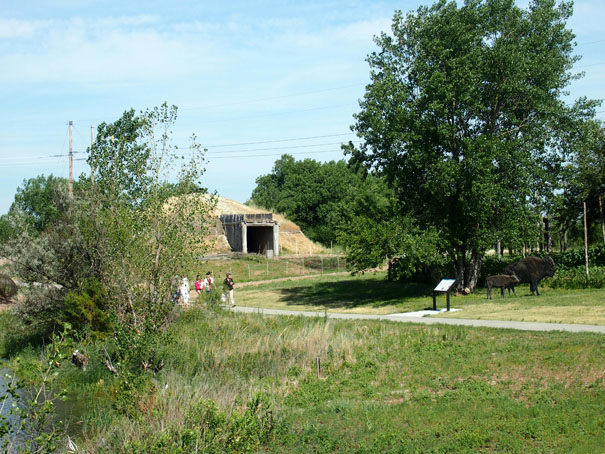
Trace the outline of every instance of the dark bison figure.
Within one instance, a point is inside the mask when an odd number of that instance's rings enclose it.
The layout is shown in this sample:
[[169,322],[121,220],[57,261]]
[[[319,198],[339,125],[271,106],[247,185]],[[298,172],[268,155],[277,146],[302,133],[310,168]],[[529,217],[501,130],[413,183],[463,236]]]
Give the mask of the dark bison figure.
[[487,287],[487,298],[491,300],[492,288],[500,288],[501,292],[501,296],[504,297],[504,289],[508,289],[509,295],[511,288],[515,294],[514,287],[520,280],[514,275],[493,275],[495,276],[490,276],[486,279]]
[[556,266],[552,257],[546,256],[545,258],[533,257],[528,257],[518,262],[505,266],[504,273],[510,275],[515,275],[519,279],[519,283],[529,283],[532,294],[539,295],[538,284],[544,277],[550,277],[554,276],[556,270]]
[[11,298],[16,295],[18,290],[17,286],[13,280],[8,276],[0,273],[0,299],[7,299]]

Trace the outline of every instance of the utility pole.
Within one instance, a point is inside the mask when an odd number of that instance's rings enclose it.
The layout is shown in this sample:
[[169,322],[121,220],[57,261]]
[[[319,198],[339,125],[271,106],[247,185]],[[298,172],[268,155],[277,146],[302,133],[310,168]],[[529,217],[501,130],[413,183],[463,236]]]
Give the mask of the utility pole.
[[69,121],[69,195],[70,199],[73,199],[73,148],[72,144],[73,132],[73,121]]

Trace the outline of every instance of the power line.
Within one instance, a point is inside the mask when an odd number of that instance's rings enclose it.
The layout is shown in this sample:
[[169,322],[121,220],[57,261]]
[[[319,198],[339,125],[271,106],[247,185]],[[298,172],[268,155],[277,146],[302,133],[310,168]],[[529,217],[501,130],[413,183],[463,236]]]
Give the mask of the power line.
[[343,142],[332,142],[330,143],[323,143],[303,145],[293,145],[281,147],[258,148],[250,149],[233,150],[221,151],[212,152],[211,150],[207,152],[210,154],[215,153],[227,154],[232,153],[252,152],[261,151],[279,150],[283,150],[303,148],[308,148],[322,146],[339,145]]
[[[225,156],[215,156],[208,160],[210,161],[216,159],[222,159],[245,158],[267,157],[272,156],[280,156],[285,153],[270,153],[268,154],[247,155]],[[295,155],[308,154],[320,154],[331,153],[342,152],[341,148],[336,150],[330,150],[308,151],[288,153],[287,154]]]
[[255,99],[247,100],[236,101],[228,103],[218,104],[213,104],[202,106],[194,106],[179,108],[179,110],[192,110],[231,106],[252,103],[267,101],[272,100],[283,99],[293,97],[303,96],[308,94],[325,93],[323,92],[335,91],[350,88],[364,86],[364,84],[355,83],[357,84],[353,84],[339,87],[315,90],[291,94],[281,95],[263,98],[259,98]]
[[598,43],[605,42],[605,39],[600,39],[602,40],[597,40],[589,42],[579,43],[578,42],[577,46],[589,45]]
[[605,62],[600,62],[596,63],[584,65],[578,66],[573,68],[578,69],[586,68],[590,67],[604,65],[605,63]]
[[[197,124],[209,124],[232,121],[245,120],[259,118],[279,116],[321,110],[333,109],[353,106],[349,103],[345,104],[334,105],[314,107],[305,109],[301,109],[289,111],[285,111],[269,113],[226,118],[202,121],[195,122]],[[357,107],[359,105],[354,105]]]
[[241,146],[254,145],[274,143],[286,142],[302,140],[309,140],[313,139],[335,137],[352,135],[356,133],[350,132],[351,133],[331,134],[329,135],[311,136],[294,138],[278,139],[262,141],[233,143],[213,145],[204,145],[204,148],[217,148],[222,147]]

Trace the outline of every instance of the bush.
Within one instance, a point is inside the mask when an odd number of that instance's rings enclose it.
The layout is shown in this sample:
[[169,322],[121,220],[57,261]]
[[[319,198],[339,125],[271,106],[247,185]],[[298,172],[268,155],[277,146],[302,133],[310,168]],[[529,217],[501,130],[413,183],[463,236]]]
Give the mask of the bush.
[[590,288],[601,288],[605,287],[605,267],[601,266],[596,266],[590,267],[590,278],[587,286],[586,277],[586,273],[585,266],[578,266],[578,267],[558,269],[554,277],[550,279],[549,285],[553,288],[573,289]]
[[112,325],[109,317],[107,313],[107,297],[106,293],[99,282],[93,279],[91,279],[84,283],[80,292],[68,292],[64,299],[64,304],[62,309],[59,313],[59,323],[65,321],[70,323],[73,328],[79,331],[88,330],[96,337],[101,337],[105,334],[111,331]]
[[[563,268],[571,268],[585,265],[585,253],[584,249],[575,249],[567,251],[550,253],[556,264],[558,269]],[[589,261],[590,265],[595,266],[605,266],[605,245],[591,246],[588,251]]]

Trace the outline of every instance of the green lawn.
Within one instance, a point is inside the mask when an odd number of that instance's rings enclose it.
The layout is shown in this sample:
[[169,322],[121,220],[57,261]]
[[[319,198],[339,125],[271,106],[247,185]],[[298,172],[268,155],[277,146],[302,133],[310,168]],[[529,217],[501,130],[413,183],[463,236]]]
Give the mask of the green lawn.
[[430,296],[431,286],[420,284],[399,284],[385,281],[385,272],[373,272],[354,276],[348,275],[318,276],[311,279],[282,281],[257,285],[236,290],[236,300],[238,305],[256,307],[297,310],[311,310],[337,312],[383,314],[424,309],[433,304]]
[[[236,293],[237,304],[245,306],[280,309],[379,314],[399,313],[432,308],[431,285],[393,283],[385,281],[383,272],[360,275],[320,276],[312,279],[274,282],[238,289]],[[555,323],[575,323],[605,325],[605,289],[571,290],[549,288],[541,285],[541,296],[531,296],[528,285],[519,285],[515,296],[501,298],[497,290],[492,300],[486,300],[486,290],[479,287],[473,295],[451,297],[451,307],[463,310],[440,315],[436,317],[550,322]],[[437,301],[438,307],[442,308],[446,306],[445,296],[440,294]]]

